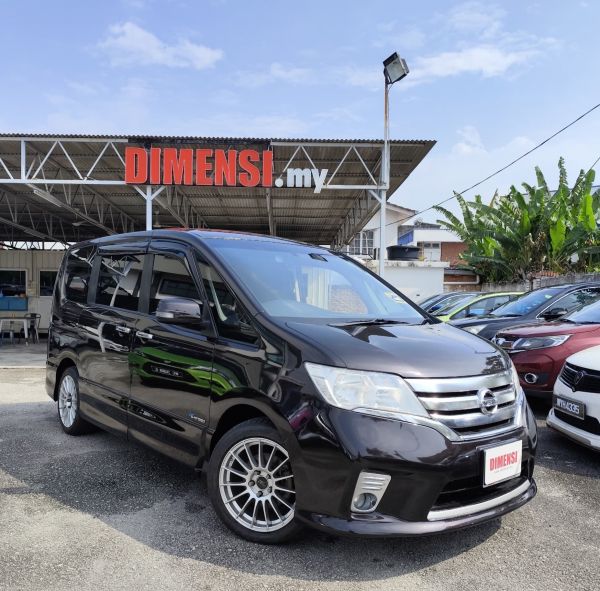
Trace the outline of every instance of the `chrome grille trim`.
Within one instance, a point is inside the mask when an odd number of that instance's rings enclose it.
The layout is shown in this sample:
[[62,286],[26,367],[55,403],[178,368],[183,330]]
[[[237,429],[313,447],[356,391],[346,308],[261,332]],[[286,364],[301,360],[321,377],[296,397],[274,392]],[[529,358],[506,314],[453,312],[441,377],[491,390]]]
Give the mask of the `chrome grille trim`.
[[431,417],[442,422],[449,427],[455,429],[466,429],[474,427],[478,427],[487,425],[491,423],[496,423],[513,418],[515,410],[515,404],[506,407],[500,408],[492,415],[486,415],[479,411],[461,414],[451,415],[445,415],[437,413],[430,413]]
[[[475,395],[435,397],[431,397],[419,396],[420,400],[427,410],[436,411],[453,411],[479,409],[479,404],[476,393]],[[494,392],[498,400],[498,404],[501,405],[515,400],[515,393],[514,388],[508,387]]]
[[491,509],[510,501],[526,493],[531,485],[531,481],[527,480],[516,488],[508,492],[485,501],[450,509],[433,510],[429,512],[427,519],[430,521],[435,521],[447,519],[453,519],[477,513]]
[[405,380],[411,387],[416,392],[424,394],[436,394],[477,391],[482,388],[496,388],[512,384],[512,377],[510,369],[500,373],[458,378],[411,378]]
[[[428,412],[430,418],[452,431],[458,439],[475,439],[499,434],[516,429],[518,424],[519,405],[517,401],[517,390],[512,380],[512,371],[508,370],[499,373],[461,378],[412,378],[406,380]],[[478,396],[479,390],[492,390],[498,405],[491,412],[482,410]]]

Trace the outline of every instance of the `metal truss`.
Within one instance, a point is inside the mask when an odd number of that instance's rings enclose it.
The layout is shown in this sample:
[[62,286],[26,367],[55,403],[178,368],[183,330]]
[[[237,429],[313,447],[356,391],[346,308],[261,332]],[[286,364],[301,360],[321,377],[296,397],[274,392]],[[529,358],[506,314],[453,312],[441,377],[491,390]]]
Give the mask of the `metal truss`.
[[[0,187],[23,185],[54,208],[54,212],[47,214],[47,222],[27,223],[26,209],[18,213],[19,222],[12,215],[7,218],[13,226],[39,239],[63,241],[65,235],[60,224],[72,223],[72,219],[91,224],[106,234],[126,232],[144,228],[143,224],[112,202],[107,186],[122,191],[126,186],[129,196],[135,190],[145,201],[146,228],[152,227],[152,205],[156,204],[182,227],[208,227],[206,220],[190,200],[187,187],[169,186],[132,186],[125,183],[124,147],[130,142],[129,138],[43,137],[0,137]],[[385,202],[389,183],[381,169],[385,149],[382,142],[272,141],[264,144],[274,152],[274,181],[282,179],[288,170],[296,167],[328,170],[321,191],[345,193],[345,204],[353,200],[351,207],[343,213],[344,217],[331,244],[337,248],[344,247],[367,222],[381,202]],[[277,234],[277,221],[273,204],[279,197],[277,183],[264,191],[270,234]],[[410,164],[412,160],[394,161],[395,165]],[[143,138],[130,143],[139,145],[144,142]]]
[[8,226],[28,235],[43,241],[57,242],[61,244],[67,244],[66,222],[61,218],[45,212],[33,211],[28,203],[24,203],[14,195],[10,195],[5,192],[0,192],[0,205],[4,206],[8,211],[9,217],[0,216],[0,224]]

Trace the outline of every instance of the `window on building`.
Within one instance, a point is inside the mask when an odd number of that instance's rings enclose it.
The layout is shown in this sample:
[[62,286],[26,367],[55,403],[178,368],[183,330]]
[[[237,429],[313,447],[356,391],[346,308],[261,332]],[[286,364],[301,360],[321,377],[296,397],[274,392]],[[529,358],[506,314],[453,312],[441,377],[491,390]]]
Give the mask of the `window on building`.
[[5,296],[26,296],[26,271],[22,270],[5,269],[0,271],[0,292]]
[[39,274],[39,296],[52,296],[55,282],[56,283],[57,271],[42,270]]
[[420,249],[423,260],[429,260],[427,261],[437,262],[441,260],[441,244],[438,242],[418,242],[417,245]]
[[96,303],[128,310],[138,310],[139,293],[144,259],[144,255],[125,254],[127,255],[105,255],[101,257],[98,285],[96,293]]
[[347,254],[354,255],[365,255],[373,257],[374,251],[374,230],[364,230],[355,236],[347,248]]

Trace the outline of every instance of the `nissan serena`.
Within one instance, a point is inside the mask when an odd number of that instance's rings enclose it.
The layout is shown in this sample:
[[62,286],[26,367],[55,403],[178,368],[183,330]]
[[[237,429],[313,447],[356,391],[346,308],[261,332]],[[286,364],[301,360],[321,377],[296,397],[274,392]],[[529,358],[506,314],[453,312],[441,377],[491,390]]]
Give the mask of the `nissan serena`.
[[525,504],[536,494],[533,470],[537,439],[535,422],[508,356],[491,343],[434,319],[357,261],[323,248],[268,236],[201,230],[165,230],[106,237],[72,246],[65,256],[55,288],[48,346],[46,392],[57,402],[58,418],[65,433],[76,436],[98,427],[145,445],[207,474],[208,490],[215,510],[227,526],[245,539],[265,543],[284,542],[306,524],[324,532],[378,536],[418,535],[452,530],[494,519]]

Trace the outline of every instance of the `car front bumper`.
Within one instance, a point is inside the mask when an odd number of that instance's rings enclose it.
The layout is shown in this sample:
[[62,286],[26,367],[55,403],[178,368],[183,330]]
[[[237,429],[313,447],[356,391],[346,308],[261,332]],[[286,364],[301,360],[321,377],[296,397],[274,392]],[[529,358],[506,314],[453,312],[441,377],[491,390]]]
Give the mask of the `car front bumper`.
[[[320,530],[339,534],[373,536],[416,536],[464,528],[496,518],[522,506],[535,496],[537,489],[533,476],[534,461],[537,437],[534,417],[528,409],[526,427],[503,434],[478,440],[451,441],[431,427],[330,408],[307,424],[297,441],[303,449],[294,466],[297,496],[297,516],[303,522]],[[483,484],[483,449],[518,440],[522,441],[522,457],[521,472],[518,477],[486,488]],[[359,513],[351,509],[356,483],[361,472],[389,475],[390,481],[375,511],[370,513]]]

